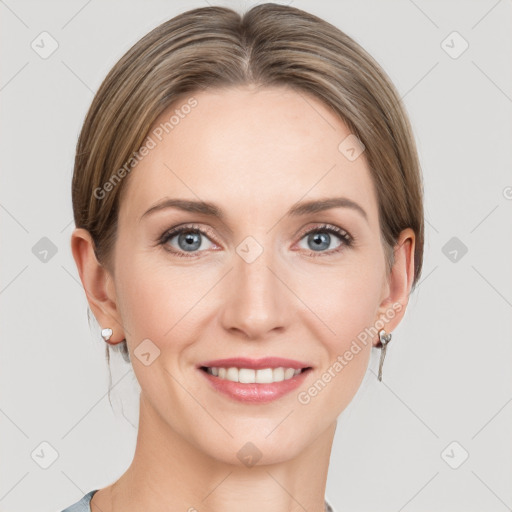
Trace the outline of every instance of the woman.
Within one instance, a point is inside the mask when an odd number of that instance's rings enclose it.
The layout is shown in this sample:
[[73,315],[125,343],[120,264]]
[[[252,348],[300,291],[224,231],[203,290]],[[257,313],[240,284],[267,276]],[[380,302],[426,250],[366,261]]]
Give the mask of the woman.
[[116,483],[90,493],[66,511],[267,511],[333,510],[324,498],[329,460],[337,418],[354,397],[366,372],[372,347],[381,348],[380,381],[386,347],[404,314],[409,296],[420,276],[423,251],[423,210],[421,175],[413,135],[396,90],[378,64],[351,38],[325,21],[296,8],[272,4],[257,5],[242,16],[222,6],[191,10],[160,25],[135,44],[112,69],[93,100],[78,142],[72,188],[75,223],[71,247],[89,303],[107,344],[121,351],[131,364],[141,388],[138,438],[133,462]]

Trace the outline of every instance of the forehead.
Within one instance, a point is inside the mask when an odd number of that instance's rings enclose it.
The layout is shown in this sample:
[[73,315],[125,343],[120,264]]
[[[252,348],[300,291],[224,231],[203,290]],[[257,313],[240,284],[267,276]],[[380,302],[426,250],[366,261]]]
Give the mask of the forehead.
[[370,218],[376,220],[377,208],[372,182],[363,153],[358,159],[350,160],[340,149],[340,143],[352,135],[349,129],[329,107],[310,95],[283,87],[262,88],[248,87],[237,87],[193,93],[177,102],[156,120],[149,135],[151,148],[132,171],[124,192],[120,215],[139,216],[157,200],[167,197],[176,197],[214,202],[237,215],[244,211],[255,213],[283,205],[287,208],[302,199],[344,196],[363,205]]

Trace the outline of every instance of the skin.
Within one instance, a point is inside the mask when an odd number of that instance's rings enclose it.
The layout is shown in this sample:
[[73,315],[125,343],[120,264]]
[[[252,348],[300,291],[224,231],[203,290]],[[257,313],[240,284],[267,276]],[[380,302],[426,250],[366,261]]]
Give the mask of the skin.
[[[306,406],[297,400],[298,393],[311,387],[365,328],[372,326],[397,302],[403,307],[384,327],[392,333],[404,315],[413,279],[414,232],[406,228],[398,240],[392,272],[387,274],[379,225],[377,199],[364,154],[351,163],[337,148],[350,131],[321,101],[283,87],[258,89],[246,86],[193,94],[199,103],[130,173],[120,207],[118,233],[111,270],[97,263],[88,231],[76,228],[72,235],[72,250],[90,307],[101,326],[113,328],[112,344],[127,339],[134,372],[141,386],[139,431],[133,463],[117,482],[97,492],[91,502],[92,511],[184,511],[239,512],[323,511],[328,465],[337,418],[356,394],[367,370],[374,336]],[[195,365],[211,359],[239,356],[253,357],[280,356],[307,362],[313,369],[299,389],[267,404],[238,403],[212,389]],[[196,252],[186,252],[176,236],[166,244],[190,257],[177,257],[157,243],[163,232],[184,222],[208,230]],[[169,208],[140,218],[154,204],[167,197],[215,202],[225,213],[225,220]],[[299,217],[285,215],[296,202],[342,195],[361,205],[368,218],[349,208],[336,208]],[[333,234],[320,251],[302,232],[325,223],[347,230],[356,241],[334,253],[344,242]],[[237,246],[250,235],[265,249],[256,260],[249,264],[236,253]],[[161,351],[159,356],[147,367],[132,352],[147,338]],[[236,454],[250,440],[261,453],[261,459],[253,467],[245,467]],[[175,105],[154,124],[169,119]]]

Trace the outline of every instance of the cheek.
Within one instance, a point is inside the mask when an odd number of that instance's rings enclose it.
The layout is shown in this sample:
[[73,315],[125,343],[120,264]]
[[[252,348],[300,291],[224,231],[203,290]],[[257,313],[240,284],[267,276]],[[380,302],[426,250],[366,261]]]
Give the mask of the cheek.
[[[378,282],[373,275],[362,273],[354,273],[337,280],[325,280],[322,293],[313,288],[307,292],[311,298],[316,297],[311,309],[315,311],[322,320],[322,327],[317,330],[317,338],[320,342],[325,355],[315,380],[302,390],[299,400],[301,404],[313,404],[314,410],[327,410],[336,416],[344,410],[355,396],[365,376],[370,360],[373,337],[370,330],[375,321],[380,289]],[[315,418],[310,417],[312,424]]]
[[207,283],[215,283],[202,273],[189,268],[174,266],[163,258],[141,253],[131,255],[119,261],[116,286],[118,290],[118,302],[123,324],[134,348],[143,340],[147,338],[151,340],[162,349],[165,342],[172,350],[179,349],[179,334],[190,327],[190,322],[200,309],[199,302],[208,289]]
[[330,391],[323,396],[335,409],[343,409],[350,401],[359,387],[365,374],[371,353],[372,344],[375,334],[371,330],[377,319],[377,313],[381,297],[385,264],[379,265],[379,259],[362,259],[356,264],[353,260],[349,264],[316,272],[314,279],[301,279],[297,293],[308,306],[301,318],[303,323],[308,323],[309,329],[320,342],[325,355],[320,373],[324,376]]
[[[191,333],[198,329],[203,321],[215,314],[211,304],[234,303],[229,290],[234,288],[223,288],[223,284],[218,282],[224,270],[215,265],[189,265],[175,264],[161,254],[138,252],[129,253],[130,245],[119,243],[116,264],[116,288],[118,292],[118,301],[123,324],[134,349],[143,339],[150,338],[159,348],[174,352],[184,349],[179,342],[186,343],[186,332]],[[377,251],[369,251],[353,253],[337,265],[302,263],[278,269],[285,283],[290,283],[293,294],[288,290],[278,290],[290,315],[300,314],[300,322],[323,346],[330,360],[345,352],[355,338],[375,323],[385,264],[379,265],[380,256]]]
[[383,268],[378,265],[376,259],[371,262],[366,260],[358,264],[342,264],[338,268],[332,267],[315,272],[314,277],[306,279],[298,279],[296,288],[297,294],[312,312],[318,323],[323,325],[323,334],[320,339],[327,340],[331,349],[342,350],[347,343],[365,329],[371,327],[376,320],[376,315],[380,301],[383,279]]

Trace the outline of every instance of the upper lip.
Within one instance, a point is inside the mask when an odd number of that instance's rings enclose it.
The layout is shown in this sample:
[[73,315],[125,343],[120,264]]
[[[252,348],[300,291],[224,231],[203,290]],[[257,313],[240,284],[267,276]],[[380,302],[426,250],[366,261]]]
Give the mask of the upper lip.
[[197,366],[198,368],[205,367],[232,367],[253,369],[276,368],[281,367],[299,369],[307,368],[311,366],[309,364],[295,360],[277,357],[266,357],[258,359],[253,359],[242,357],[238,357],[236,358],[229,358],[212,360],[201,363]]

